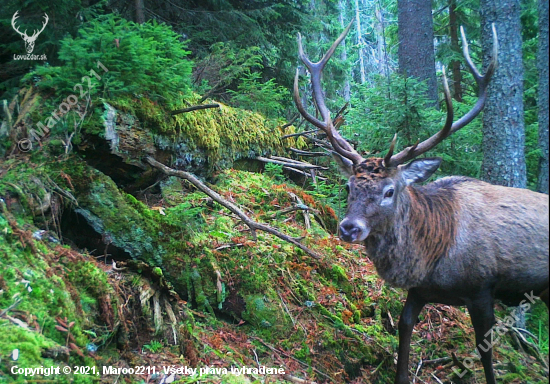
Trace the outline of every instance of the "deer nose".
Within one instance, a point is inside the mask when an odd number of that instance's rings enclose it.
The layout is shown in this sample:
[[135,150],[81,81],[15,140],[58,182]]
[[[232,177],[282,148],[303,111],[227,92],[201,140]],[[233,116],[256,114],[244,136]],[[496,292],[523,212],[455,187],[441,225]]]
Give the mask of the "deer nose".
[[356,226],[354,222],[344,220],[340,225],[340,238],[345,241],[350,243],[356,241],[358,233],[359,233],[360,229],[358,226]]
[[352,243],[355,242],[360,242],[364,240],[368,235],[370,231],[365,223],[361,220],[357,220],[345,218],[340,224],[340,238],[344,241]]

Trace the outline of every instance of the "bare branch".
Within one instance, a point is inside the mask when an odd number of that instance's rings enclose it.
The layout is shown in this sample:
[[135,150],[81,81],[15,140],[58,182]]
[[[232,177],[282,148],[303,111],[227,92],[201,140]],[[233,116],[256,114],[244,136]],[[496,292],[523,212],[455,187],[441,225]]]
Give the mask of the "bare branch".
[[197,105],[190,107],[177,110],[170,112],[171,115],[175,115],[179,114],[193,111],[198,110],[213,108],[218,108],[221,106],[218,104],[212,103],[214,104],[209,104]]
[[303,170],[315,169],[328,170],[328,168],[307,163],[303,162],[293,161],[285,161],[277,160],[270,158],[261,157],[257,157],[254,159],[264,162],[268,163],[272,163],[295,168]]
[[324,152],[311,152],[307,151],[299,150],[295,148],[290,147],[289,150],[294,153],[301,156],[317,157],[322,156],[329,156],[329,154]]
[[305,131],[301,132],[292,134],[285,135],[281,137],[281,139],[285,139],[287,138],[299,136],[306,135],[312,133],[314,133],[318,131],[317,129],[313,130]]

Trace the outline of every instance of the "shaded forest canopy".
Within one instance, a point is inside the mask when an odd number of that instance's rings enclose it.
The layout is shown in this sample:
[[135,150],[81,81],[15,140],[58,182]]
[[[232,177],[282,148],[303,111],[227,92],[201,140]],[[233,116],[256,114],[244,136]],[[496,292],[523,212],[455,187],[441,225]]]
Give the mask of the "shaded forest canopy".
[[[336,233],[345,208],[345,183],[332,160],[326,138],[298,116],[290,91],[299,67],[299,88],[310,113],[317,114],[309,99],[309,77],[298,62],[296,36],[300,31],[309,56],[316,61],[353,18],[354,26],[325,69],[323,83],[326,100],[343,136],[364,156],[383,156],[397,131],[399,150],[433,135],[444,124],[446,113],[440,87],[400,70],[397,0],[208,0],[204,1],[100,0],[50,2],[6,0],[0,8],[0,372],[0,382],[26,383],[24,376],[12,374],[12,367],[68,366],[110,367],[155,366],[157,375],[68,375],[56,377],[59,383],[159,383],[170,376],[160,373],[160,366],[219,367],[284,367],[286,375],[268,377],[257,373],[239,377],[205,374],[200,381],[220,383],[300,383],[304,380],[320,383],[386,383],[394,380],[394,357],[398,343],[397,324],[405,293],[383,284],[361,246],[342,243]],[[456,381],[457,359],[473,358],[476,366],[461,379],[463,383],[481,382],[484,373],[474,353],[475,346],[469,316],[464,309],[432,304],[423,311],[413,337],[411,361],[421,383]],[[545,46],[540,34],[546,9],[534,0],[522,0],[519,8],[523,80],[523,157],[526,188],[543,191],[548,161],[548,117],[538,103],[546,69],[537,56]],[[464,63],[456,27],[462,25],[467,32],[473,61],[481,67],[484,59],[479,1],[432,1],[433,75],[439,77],[446,66],[458,118],[477,101],[477,87]],[[548,378],[548,312],[539,302],[525,317],[525,332],[509,332],[495,344],[495,369],[504,383],[542,382]],[[436,176],[457,175],[485,178],[482,162],[493,150],[484,143],[482,120],[478,118],[427,154],[444,158]],[[196,189],[190,182],[160,173],[145,160],[149,156],[168,166],[194,174],[255,221],[272,226],[322,256],[319,260],[278,237],[260,232],[254,242],[248,227],[232,212]],[[15,11],[20,31],[38,29],[47,13],[49,21],[37,39],[33,53],[47,60],[14,59],[26,53],[24,41],[12,26]],[[511,309],[497,305],[497,319],[506,318]],[[184,383],[196,382],[197,378],[177,376]]]

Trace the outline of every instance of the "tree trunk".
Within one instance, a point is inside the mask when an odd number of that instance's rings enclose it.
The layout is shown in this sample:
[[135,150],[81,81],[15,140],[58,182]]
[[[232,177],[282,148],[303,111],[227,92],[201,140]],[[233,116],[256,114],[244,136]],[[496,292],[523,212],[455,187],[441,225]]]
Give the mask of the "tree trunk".
[[134,0],[136,16],[136,23],[141,24],[145,23],[144,8],[144,0]]
[[495,23],[499,40],[498,67],[488,88],[488,97],[483,116],[483,160],[481,172],[482,179],[495,184],[522,188],[526,188],[525,140],[523,94],[523,82],[524,72],[522,58],[522,44],[519,0],[481,0],[480,5],[482,32],[483,66],[487,67],[492,51],[492,40],[491,23]]
[[[458,33],[458,26],[456,4],[456,0],[449,0],[449,11],[450,29],[451,47],[454,52],[460,52]],[[460,65],[460,61],[456,60],[451,61],[451,66],[453,81],[453,95],[454,99],[460,102],[464,101],[463,100],[462,83],[462,75]]]
[[357,22],[357,41],[359,48],[359,54],[360,74],[361,84],[365,83],[366,79],[365,67],[364,60],[363,43],[361,25],[360,18],[359,5],[358,0],[355,0],[356,24]]
[[427,81],[428,91],[428,98],[436,105],[438,100],[437,89],[437,83],[435,66],[434,43],[433,21],[432,14],[432,0],[398,0],[398,37],[399,41],[398,52],[399,72],[409,77],[414,77],[422,81]]
[[[346,24],[344,20],[346,8],[347,8],[345,0],[339,0],[339,19],[342,29],[346,28]],[[349,78],[346,74],[345,79],[344,88],[343,93],[344,91],[344,99],[346,102],[350,101],[350,83]],[[345,63],[347,60],[347,53],[346,40],[344,39],[341,44],[342,46],[341,60]]]
[[539,110],[538,114],[539,136],[539,147],[542,152],[539,165],[539,173],[537,191],[549,194],[549,108],[548,104],[549,100],[549,69],[548,65],[549,61],[549,4],[548,0],[538,0],[539,27],[539,41],[537,62],[538,66],[539,76],[538,105]]

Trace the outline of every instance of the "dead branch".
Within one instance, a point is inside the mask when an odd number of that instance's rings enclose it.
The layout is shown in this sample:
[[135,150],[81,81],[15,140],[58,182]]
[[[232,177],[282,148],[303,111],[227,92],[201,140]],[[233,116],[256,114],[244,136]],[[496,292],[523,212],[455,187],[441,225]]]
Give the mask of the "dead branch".
[[293,200],[295,200],[297,204],[296,206],[301,209],[303,210],[304,219],[305,223],[306,229],[308,232],[311,228],[311,221],[309,215],[309,207],[305,205],[301,199],[295,194],[291,192],[289,192],[289,194]]
[[314,173],[312,174],[311,172],[315,172],[314,168],[313,170],[312,168],[310,171],[310,173],[301,170],[286,166],[283,166],[283,169],[286,170],[297,173],[303,176],[312,178],[314,183],[316,183],[316,179],[323,180],[327,180],[327,178],[325,177],[319,176]]
[[269,159],[271,159],[286,162],[296,164],[308,164],[310,163],[299,161],[301,160],[297,160],[289,158],[277,156],[270,156]]
[[436,364],[444,364],[449,362],[452,361],[452,358],[448,357],[442,357],[444,358],[439,358],[431,360],[425,360],[423,361],[423,365]]
[[282,126],[283,129],[288,127],[292,125],[300,116],[299,112],[298,114],[297,112],[292,119],[287,123]]
[[335,380],[326,374],[306,363],[287,353],[280,349],[278,349],[262,340],[262,339],[253,336],[252,339],[256,340],[262,344],[266,347],[270,349],[274,352],[278,354],[281,354],[288,358],[290,358],[302,365],[312,370],[328,379],[332,382],[336,381]]
[[345,111],[349,105],[349,102],[346,102],[340,109],[336,114],[334,119],[339,118],[337,117],[343,116],[343,115]]
[[329,154],[324,152],[313,152],[305,151],[290,147],[289,149],[290,151],[299,155],[302,156],[316,157],[323,156],[329,156]]
[[303,170],[316,169],[328,170],[328,168],[311,164],[304,162],[299,162],[295,160],[289,159],[286,161],[277,160],[272,158],[267,158],[259,156],[254,159],[264,162],[269,163],[280,164],[278,165],[288,166],[299,169]]
[[434,373],[431,373],[432,377],[440,384],[443,384],[441,380],[434,375]]
[[284,373],[283,378],[294,383],[299,384],[317,384],[316,382],[303,379],[293,376],[289,374],[285,374]]
[[282,136],[281,139],[285,139],[287,138],[299,136],[306,135],[312,133],[314,133],[318,131],[318,129],[314,129],[314,130],[305,131],[298,133],[290,134]]
[[525,345],[529,347],[535,352],[536,356],[539,360],[544,366],[547,372],[549,369],[548,365],[545,360],[542,356],[539,347],[535,344],[527,340],[523,334],[522,333],[520,328],[512,327],[511,326],[511,330],[515,333],[519,340],[520,341]]
[[332,148],[330,144],[326,141],[318,139],[308,135],[305,135],[305,138],[312,141],[317,146],[327,150],[332,151]]
[[179,114],[193,111],[198,110],[213,108],[218,108],[221,106],[218,104],[214,103],[212,104],[207,104],[197,105],[190,107],[177,110],[170,112],[171,115],[175,115]]
[[268,218],[273,219],[274,219],[279,216],[296,211],[301,210],[305,212],[310,211],[311,211],[318,214],[320,213],[319,211],[306,206],[302,204],[303,205],[299,205],[288,207],[278,211],[273,214]]
[[451,356],[452,354],[453,365],[459,367],[461,371],[461,372],[468,371],[471,375],[472,371],[472,370],[468,368],[459,360],[454,352],[452,352]]
[[320,256],[294,238],[284,234],[269,226],[261,223],[258,223],[251,219],[239,208],[234,204],[228,201],[216,192],[207,186],[191,173],[179,170],[175,170],[157,161],[153,157],[146,157],[147,162],[167,175],[171,176],[175,176],[186,180],[193,184],[195,187],[226,208],[235,214],[249,227],[254,240],[257,240],[256,230],[260,230],[271,234],[285,241],[290,243],[304,251],[305,253],[314,258],[318,259],[322,258]]
[[11,310],[15,308],[20,304],[21,300],[19,297],[15,302],[5,309],[0,312],[0,318],[4,316],[6,314]]

